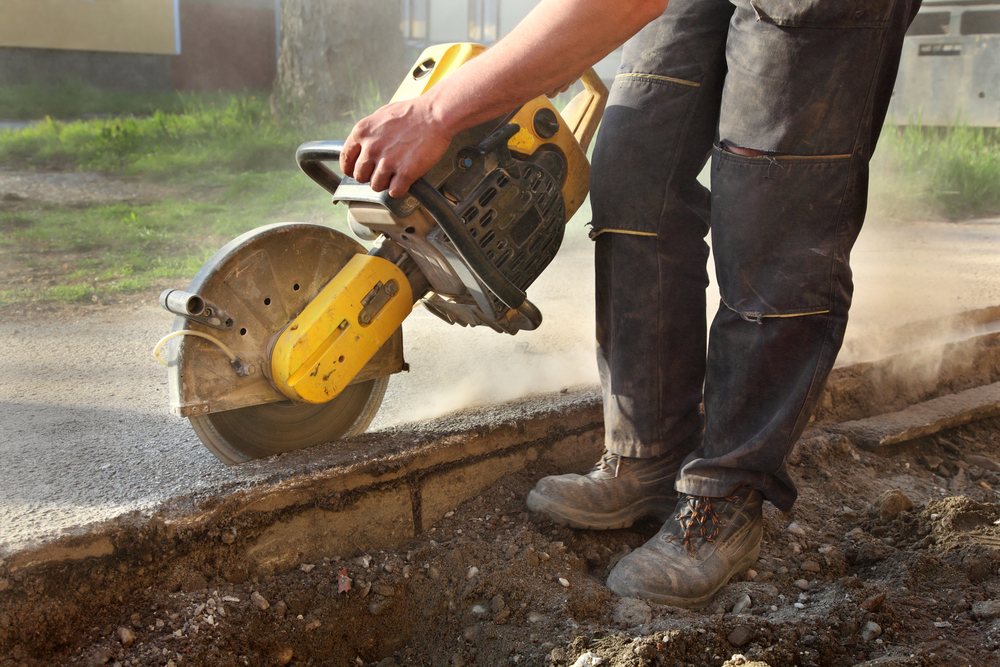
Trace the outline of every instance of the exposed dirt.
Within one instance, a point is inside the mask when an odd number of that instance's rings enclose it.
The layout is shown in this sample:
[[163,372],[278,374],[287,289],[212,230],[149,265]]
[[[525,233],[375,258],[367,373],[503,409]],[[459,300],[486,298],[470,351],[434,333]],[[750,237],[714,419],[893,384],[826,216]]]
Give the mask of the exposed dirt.
[[177,186],[112,178],[97,173],[71,172],[0,171],[0,201],[5,207],[12,208],[18,204],[39,203],[75,207],[116,202],[136,202],[147,201],[181,194],[185,190]]
[[0,665],[382,665],[571,665],[587,652],[611,665],[838,665],[1000,665],[1000,531],[996,489],[1000,484],[1000,420],[993,419],[928,438],[884,456],[854,450],[845,439],[817,434],[802,443],[792,459],[802,494],[791,516],[766,506],[765,544],[758,564],[725,587],[705,611],[691,612],[615,598],[602,585],[615,562],[657,531],[653,522],[607,533],[568,530],[527,514],[522,499],[538,477],[555,471],[536,466],[529,474],[504,478],[487,493],[464,504],[399,551],[359,553],[347,559],[322,559],[273,576],[253,573],[247,563],[232,559],[230,546],[244,536],[220,534],[214,547],[190,549],[183,532],[155,521],[114,534],[115,543],[128,542],[127,557],[114,564],[50,568],[40,577],[0,569]]

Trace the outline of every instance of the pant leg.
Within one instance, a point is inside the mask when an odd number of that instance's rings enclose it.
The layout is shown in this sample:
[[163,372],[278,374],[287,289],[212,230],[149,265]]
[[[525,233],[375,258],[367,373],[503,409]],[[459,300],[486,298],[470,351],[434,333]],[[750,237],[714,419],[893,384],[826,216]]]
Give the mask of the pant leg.
[[[784,462],[815,408],[843,339],[853,289],[849,258],[865,214],[869,162],[893,86],[904,34],[920,0],[844,0],[834,3],[821,0],[736,0],[727,46],[728,72],[720,107],[719,142],[712,150],[712,239],[722,303],[711,327],[705,391],[706,430],[701,446],[687,458],[677,481],[677,490],[695,495],[725,496],[743,484],[757,488],[782,511],[790,509],[797,494]],[[725,150],[729,145],[769,152],[763,157],[747,157]]]
[[625,46],[622,65],[614,82],[594,153],[591,186],[595,247],[598,362],[603,392],[607,450],[626,456],[645,457],[663,454],[682,444],[684,451],[676,451],[679,463],[694,445],[690,436],[700,430],[706,347],[705,302],[709,193],[696,179],[708,158],[715,135],[725,70],[725,41],[733,6],[726,0],[672,0],[665,14],[642,30]]

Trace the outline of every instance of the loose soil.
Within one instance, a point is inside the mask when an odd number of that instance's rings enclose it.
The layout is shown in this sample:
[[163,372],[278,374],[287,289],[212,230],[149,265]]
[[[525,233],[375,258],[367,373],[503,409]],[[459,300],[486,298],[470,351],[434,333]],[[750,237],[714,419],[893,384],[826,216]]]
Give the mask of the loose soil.
[[71,567],[55,566],[30,576],[0,568],[0,667],[52,665],[178,666],[183,665],[570,665],[725,665],[1000,665],[1000,531],[999,527],[1000,421],[995,418],[920,440],[896,451],[877,454],[855,450],[846,439],[816,431],[803,440],[790,460],[801,494],[791,515],[765,505],[765,541],[758,564],[726,585],[705,610],[693,612],[615,597],[602,586],[613,564],[658,531],[654,522],[644,522],[624,531],[572,531],[526,513],[523,499],[539,476],[559,472],[537,465],[526,473],[504,478],[486,493],[463,504],[398,551],[357,552],[349,558],[324,558],[272,576],[256,572],[230,554],[241,535],[219,534],[215,545],[189,549],[183,531],[171,530],[155,518],[138,529],[125,525],[111,536],[128,556],[113,564],[95,560]]

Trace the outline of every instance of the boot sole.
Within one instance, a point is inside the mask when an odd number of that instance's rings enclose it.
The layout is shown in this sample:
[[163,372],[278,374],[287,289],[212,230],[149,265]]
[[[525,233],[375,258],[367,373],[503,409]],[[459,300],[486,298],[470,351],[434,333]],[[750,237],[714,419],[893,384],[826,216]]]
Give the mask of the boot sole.
[[555,523],[577,529],[608,530],[630,527],[635,521],[651,515],[662,521],[667,521],[677,499],[676,495],[647,497],[615,512],[588,512],[558,503],[532,490],[527,497],[528,510],[546,515]]
[[658,604],[688,609],[699,610],[708,605],[720,589],[728,583],[734,576],[743,572],[754,564],[758,560],[761,546],[759,539],[757,545],[743,558],[735,565],[728,577],[708,593],[696,598],[685,598],[661,594],[654,591],[647,591],[639,589],[631,589],[626,586],[617,586],[614,577],[614,571],[608,580],[607,586],[610,590],[621,597],[640,598]]

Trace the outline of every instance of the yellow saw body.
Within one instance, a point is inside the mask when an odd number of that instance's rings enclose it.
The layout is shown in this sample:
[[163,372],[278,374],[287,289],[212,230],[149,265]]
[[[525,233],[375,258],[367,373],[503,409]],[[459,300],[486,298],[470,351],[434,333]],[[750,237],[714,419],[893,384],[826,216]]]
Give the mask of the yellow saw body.
[[[553,257],[562,239],[564,225],[588,195],[590,166],[585,153],[602,115],[608,91],[591,69],[582,78],[584,88],[561,113],[543,96],[506,115],[457,135],[443,158],[400,199],[331,172],[326,163],[337,161],[342,142],[320,141],[300,145],[296,156],[302,170],[348,208],[351,229],[359,238],[375,242],[370,250],[333,229],[299,223],[269,224],[230,242],[206,263],[186,291],[165,290],[160,305],[177,315],[173,331],[156,349],[168,343],[166,360],[172,411],[189,418],[202,442],[223,461],[232,463],[330,441],[365,430],[380,405],[389,374],[405,369],[400,325],[418,301],[446,322],[467,326],[487,326],[504,333],[535,329],[542,317],[524,292]],[[431,47],[422,54],[393,97],[395,102],[421,95],[486,48],[475,44],[447,44]]]

